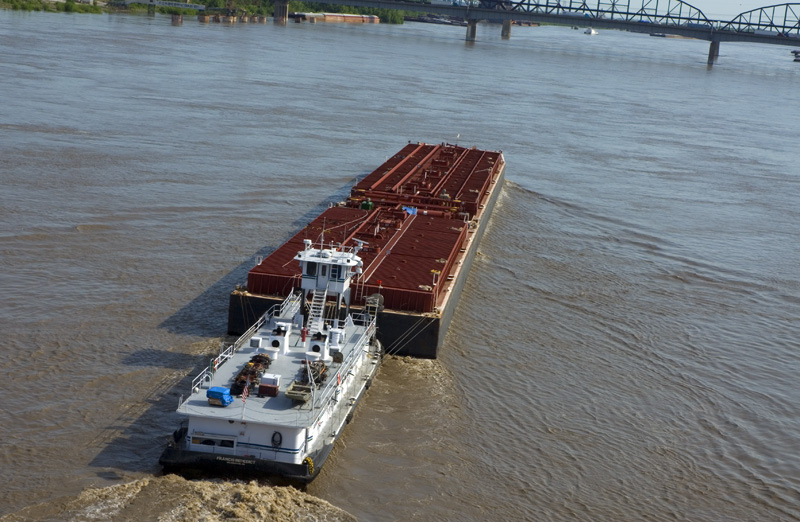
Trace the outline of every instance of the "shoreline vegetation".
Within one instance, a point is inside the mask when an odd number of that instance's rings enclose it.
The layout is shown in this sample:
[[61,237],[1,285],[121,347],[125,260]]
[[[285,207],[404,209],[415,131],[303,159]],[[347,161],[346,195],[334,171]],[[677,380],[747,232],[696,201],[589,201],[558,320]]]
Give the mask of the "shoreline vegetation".
[[[0,0],[0,8],[23,11],[68,12],[102,14],[100,13],[139,14],[147,13],[148,9],[146,4],[133,4],[126,6],[116,6],[109,2],[94,0]],[[321,12],[372,15],[377,15],[380,19],[381,23],[402,24],[406,15],[418,15],[418,13],[374,8],[364,8],[291,0],[289,4],[289,12]],[[274,4],[272,0],[243,0],[235,4],[237,11],[244,11],[249,15],[272,17],[274,13]],[[187,16],[197,15],[200,11],[186,8],[156,6],[156,12],[163,14],[179,14]],[[225,0],[193,0],[193,3],[202,4],[209,9],[225,10],[226,4]]]

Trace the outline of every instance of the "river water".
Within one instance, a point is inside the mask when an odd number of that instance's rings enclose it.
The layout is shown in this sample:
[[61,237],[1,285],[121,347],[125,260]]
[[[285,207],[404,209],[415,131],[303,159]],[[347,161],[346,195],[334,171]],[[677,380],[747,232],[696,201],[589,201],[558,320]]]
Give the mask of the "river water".
[[[302,520],[793,520],[800,520],[800,266],[800,173],[797,169],[800,71],[786,47],[722,43],[719,64],[707,69],[708,43],[607,31],[594,36],[559,27],[513,28],[510,41],[500,39],[500,26],[480,25],[476,44],[465,43],[465,28],[427,25],[202,25],[191,19],[172,27],[169,17],[0,12],[0,270],[2,343],[0,513],[10,520],[179,520],[183,519]],[[319,478],[304,493],[253,483],[178,480],[160,476],[157,457],[179,420],[174,411],[192,376],[219,347],[226,326],[228,293],[260,256],[272,250],[408,141],[452,142],[505,152],[508,179],[438,361],[389,358]]]

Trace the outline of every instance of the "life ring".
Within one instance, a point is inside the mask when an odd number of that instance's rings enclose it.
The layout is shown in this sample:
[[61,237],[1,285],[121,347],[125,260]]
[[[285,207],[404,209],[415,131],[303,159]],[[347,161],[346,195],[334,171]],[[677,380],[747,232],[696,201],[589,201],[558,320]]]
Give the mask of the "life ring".
[[309,475],[313,475],[314,473],[314,466],[313,461],[310,456],[308,456],[304,459],[304,463],[308,464],[307,465]]
[[341,375],[338,371],[337,373],[337,385],[340,386],[341,384]]

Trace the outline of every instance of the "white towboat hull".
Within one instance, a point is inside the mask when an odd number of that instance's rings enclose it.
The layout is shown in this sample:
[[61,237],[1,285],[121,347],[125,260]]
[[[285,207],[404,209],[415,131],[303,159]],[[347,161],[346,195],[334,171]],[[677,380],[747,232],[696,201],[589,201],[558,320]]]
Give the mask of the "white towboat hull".
[[339,425],[327,440],[319,439],[322,443],[311,449],[300,464],[279,461],[267,458],[260,458],[247,454],[233,455],[191,450],[187,448],[188,426],[183,426],[174,432],[168,446],[159,460],[165,472],[193,470],[208,470],[217,471],[226,470],[230,472],[255,475],[277,476],[293,482],[306,483],[313,481],[319,473],[338,439],[351,419],[354,411],[364,394],[372,383],[380,362],[380,354],[377,353],[374,364],[364,370],[364,384],[353,401],[345,405],[343,414],[345,422]]

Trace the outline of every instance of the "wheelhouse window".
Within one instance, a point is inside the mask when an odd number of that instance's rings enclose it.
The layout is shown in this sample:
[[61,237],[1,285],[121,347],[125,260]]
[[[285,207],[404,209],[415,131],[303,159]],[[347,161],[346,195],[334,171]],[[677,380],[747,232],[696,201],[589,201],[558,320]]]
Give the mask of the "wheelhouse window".
[[315,262],[307,262],[306,265],[306,275],[311,276],[316,276],[317,272],[317,263]]

